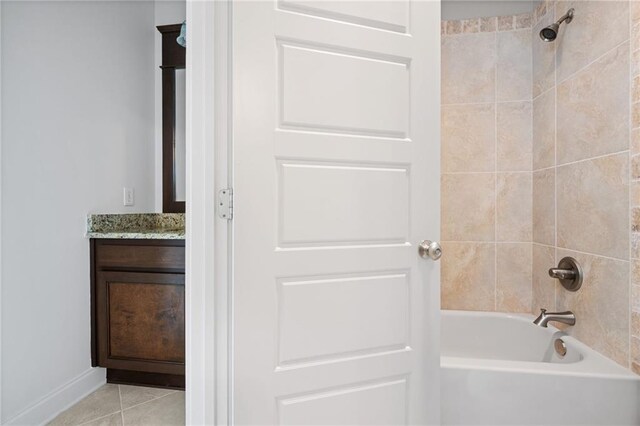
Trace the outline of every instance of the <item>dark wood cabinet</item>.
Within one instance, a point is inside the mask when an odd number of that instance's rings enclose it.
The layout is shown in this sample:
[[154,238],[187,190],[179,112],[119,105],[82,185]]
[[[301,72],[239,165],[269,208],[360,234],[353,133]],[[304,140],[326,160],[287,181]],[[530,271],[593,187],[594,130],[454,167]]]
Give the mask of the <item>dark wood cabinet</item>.
[[125,240],[91,239],[92,307],[92,351],[93,365],[107,368],[107,380],[112,383],[140,384],[184,388],[185,352],[185,249],[183,240]]

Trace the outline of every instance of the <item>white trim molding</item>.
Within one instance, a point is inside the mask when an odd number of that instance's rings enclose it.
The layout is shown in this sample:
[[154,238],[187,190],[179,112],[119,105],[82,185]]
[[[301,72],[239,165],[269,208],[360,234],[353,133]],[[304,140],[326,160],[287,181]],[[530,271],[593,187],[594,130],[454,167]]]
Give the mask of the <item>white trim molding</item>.
[[228,177],[228,101],[229,97],[227,80],[229,63],[228,1],[187,0],[188,44],[186,63],[187,75],[187,168],[186,251],[186,424],[191,425],[229,424],[229,358],[230,338],[228,315],[228,236],[231,226],[227,221],[216,217],[216,195],[218,190],[230,185]]
[[[2,165],[2,97],[2,52],[1,48],[2,32],[1,30],[2,26],[1,22],[2,20],[2,3],[0,0],[0,325],[2,324],[2,273],[3,269],[2,264]],[[2,365],[2,327],[0,326],[0,425],[2,422],[2,412],[3,414],[2,405],[3,398],[2,387],[2,370],[3,372]]]
[[4,423],[6,425],[43,425],[53,420],[56,416],[104,385],[106,378],[106,369],[100,368],[90,368],[77,377],[49,393],[32,405]]

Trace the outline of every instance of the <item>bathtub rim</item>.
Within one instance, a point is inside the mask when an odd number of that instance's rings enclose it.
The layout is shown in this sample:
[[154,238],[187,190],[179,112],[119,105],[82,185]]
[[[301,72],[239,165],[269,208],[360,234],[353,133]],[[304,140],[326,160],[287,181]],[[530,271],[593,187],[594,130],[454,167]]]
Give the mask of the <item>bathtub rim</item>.
[[[568,333],[562,339],[577,348],[582,356],[582,360],[571,363],[552,363],[525,361],[500,360],[480,358],[447,356],[441,355],[441,368],[525,373],[530,374],[539,374],[563,376],[577,376],[622,379],[620,380],[640,381],[640,376],[611,359],[606,357]],[[442,322],[446,316],[452,316],[498,318],[530,323],[533,328],[533,314],[472,311],[448,310],[441,310]],[[552,325],[548,325],[550,335],[557,332],[566,333],[564,330],[560,330]]]

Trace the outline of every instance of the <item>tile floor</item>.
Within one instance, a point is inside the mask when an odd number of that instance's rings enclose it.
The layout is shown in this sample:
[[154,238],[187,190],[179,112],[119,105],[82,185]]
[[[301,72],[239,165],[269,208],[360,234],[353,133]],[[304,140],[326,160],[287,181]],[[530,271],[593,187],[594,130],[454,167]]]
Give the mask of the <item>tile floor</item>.
[[56,417],[49,425],[125,426],[160,425],[185,425],[185,411],[184,392],[173,390],[134,386],[106,384]]

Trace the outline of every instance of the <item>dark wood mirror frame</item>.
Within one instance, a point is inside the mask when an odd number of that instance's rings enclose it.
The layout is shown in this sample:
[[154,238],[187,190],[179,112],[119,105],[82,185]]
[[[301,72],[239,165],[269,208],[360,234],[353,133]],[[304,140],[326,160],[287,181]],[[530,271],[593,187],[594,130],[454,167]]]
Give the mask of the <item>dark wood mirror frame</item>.
[[175,178],[175,138],[176,116],[176,94],[175,71],[186,67],[186,49],[175,41],[180,33],[182,23],[169,25],[157,26],[158,31],[162,34],[162,124],[162,167],[163,213],[185,213],[185,201],[176,201]]

